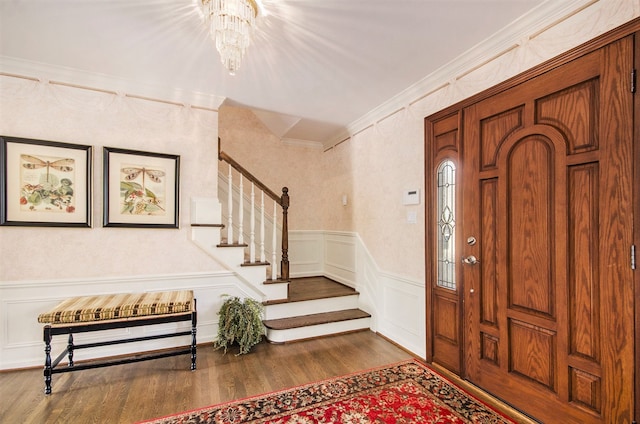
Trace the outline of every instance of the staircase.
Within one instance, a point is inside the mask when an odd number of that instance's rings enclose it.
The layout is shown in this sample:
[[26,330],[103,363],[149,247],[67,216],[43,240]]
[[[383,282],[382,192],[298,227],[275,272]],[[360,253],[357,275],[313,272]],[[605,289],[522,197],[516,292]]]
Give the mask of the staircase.
[[192,210],[191,238],[194,243],[237,276],[243,290],[256,300],[261,300],[265,307],[264,321],[267,340],[273,343],[283,343],[369,329],[371,315],[358,308],[359,293],[354,289],[322,276],[316,277],[292,278],[284,280],[266,277],[275,274],[271,263],[264,261],[251,261],[250,247],[247,243],[230,242],[222,236],[228,232],[222,223],[221,207],[217,199],[194,199],[191,206]]
[[[276,344],[366,329],[370,328],[370,314],[359,309],[359,293],[353,289],[324,277],[314,277],[291,279],[289,274],[287,213],[290,201],[287,187],[282,187],[282,196],[277,195],[221,149],[220,139],[218,142],[218,160],[228,163],[228,173],[223,185],[224,174],[219,173],[218,189],[226,188],[226,195],[219,198],[226,200],[226,218],[222,213],[222,206],[218,200],[210,198],[192,199],[191,209],[192,241],[236,275],[241,286],[252,298],[262,301],[265,307],[264,323],[268,340]],[[281,209],[280,238],[282,248],[280,254],[277,249],[278,233],[278,205]],[[265,200],[273,203],[273,211],[270,217]],[[280,261],[280,274],[278,274],[278,257]],[[244,185],[245,179],[248,186],[245,191]]]
[[264,323],[267,330],[267,339],[273,343],[282,343],[361,330],[369,328],[371,315],[357,308],[359,293],[353,289],[325,277],[306,277],[291,279],[289,285],[289,295],[287,300],[265,301],[265,318]]

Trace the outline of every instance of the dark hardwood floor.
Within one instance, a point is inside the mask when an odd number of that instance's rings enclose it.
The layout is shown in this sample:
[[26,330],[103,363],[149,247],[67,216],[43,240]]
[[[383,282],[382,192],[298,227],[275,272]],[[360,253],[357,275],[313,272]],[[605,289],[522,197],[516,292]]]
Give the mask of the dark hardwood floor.
[[255,347],[250,354],[236,357],[234,349],[225,354],[214,349],[210,343],[198,347],[198,370],[190,372],[188,355],[98,369],[85,370],[73,373],[57,374],[53,376],[53,395],[44,396],[44,384],[41,368],[25,370],[0,372],[0,423],[131,423],[259,394],[409,359],[411,355],[370,331],[354,333],[280,345],[263,342]]

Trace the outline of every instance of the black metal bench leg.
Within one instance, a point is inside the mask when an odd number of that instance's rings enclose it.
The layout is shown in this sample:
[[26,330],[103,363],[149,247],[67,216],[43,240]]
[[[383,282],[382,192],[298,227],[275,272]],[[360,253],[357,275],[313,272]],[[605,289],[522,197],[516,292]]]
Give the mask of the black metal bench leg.
[[51,352],[51,342],[52,338],[51,333],[51,328],[48,326],[44,326],[44,334],[43,336],[45,344],[45,360],[44,369],[45,391],[45,395],[50,395],[52,391],[51,388],[52,379]]
[[191,369],[192,371],[196,370],[196,348],[197,344],[196,340],[197,312],[193,310],[192,315],[192,327],[191,334],[192,338],[191,343]]
[[73,367],[74,363],[73,364],[74,346],[73,334],[69,332],[67,349],[68,351],[68,365],[69,367]]

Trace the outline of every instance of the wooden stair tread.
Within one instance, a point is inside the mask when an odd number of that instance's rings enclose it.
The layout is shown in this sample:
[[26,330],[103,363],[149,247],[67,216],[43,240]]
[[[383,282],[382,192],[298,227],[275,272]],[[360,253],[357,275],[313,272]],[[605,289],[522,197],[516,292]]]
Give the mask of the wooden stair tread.
[[243,266],[267,266],[271,264],[268,262],[244,262],[240,265]]
[[[271,284],[280,284],[287,283],[287,284],[291,281],[287,280],[277,279],[274,280],[272,279],[268,279],[264,281],[265,286],[266,285]],[[263,302],[266,303],[268,302]]]
[[262,321],[267,328],[275,330],[283,330],[302,327],[356,319],[367,318],[372,316],[368,313],[359,309],[347,309],[349,310],[344,310],[307,315]]
[[319,277],[307,277],[293,278],[289,280],[289,295],[288,299],[277,299],[264,302],[265,305],[279,304],[286,303],[329,298],[356,295],[360,293],[352,288],[325,277],[321,276]]

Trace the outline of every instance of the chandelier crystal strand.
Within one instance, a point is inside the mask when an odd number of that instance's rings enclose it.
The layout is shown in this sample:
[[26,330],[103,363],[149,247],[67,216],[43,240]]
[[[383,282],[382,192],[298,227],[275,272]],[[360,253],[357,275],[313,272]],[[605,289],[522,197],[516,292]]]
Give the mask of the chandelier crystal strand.
[[211,34],[221,58],[222,62],[233,76],[236,72],[250,43],[258,12],[258,8],[255,0],[202,0],[203,13],[210,27]]

